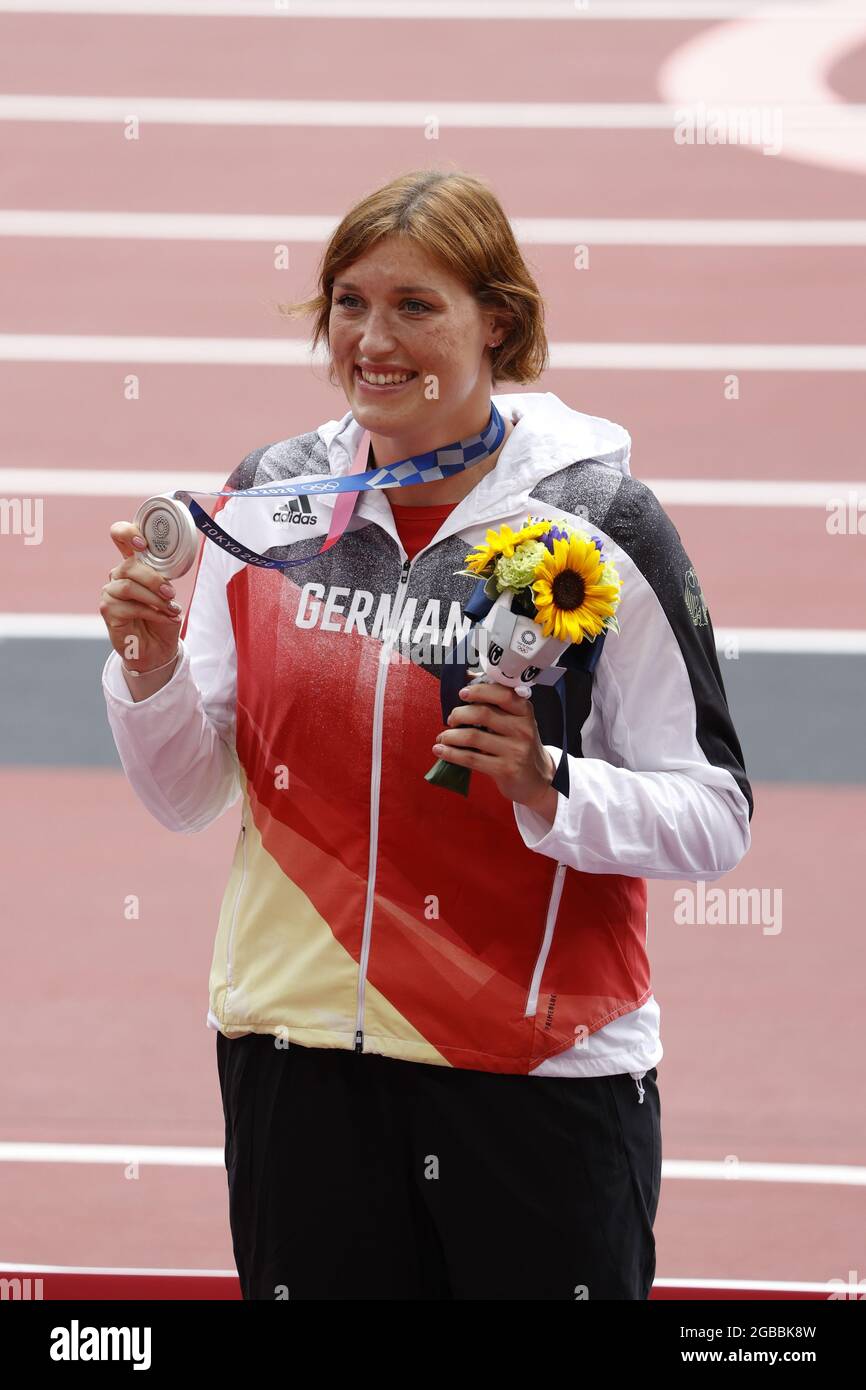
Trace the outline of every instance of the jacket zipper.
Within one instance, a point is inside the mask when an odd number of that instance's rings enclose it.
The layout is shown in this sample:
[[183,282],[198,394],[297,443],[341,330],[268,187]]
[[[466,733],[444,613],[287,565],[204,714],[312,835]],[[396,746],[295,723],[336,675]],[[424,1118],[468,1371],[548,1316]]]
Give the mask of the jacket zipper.
[[[459,534],[466,521],[462,519],[455,525],[453,512],[445,521],[446,531],[440,529],[432,540],[410,560],[408,556],[403,560],[389,632],[383,642],[374,700],[373,755],[371,778],[371,806],[370,851],[368,865],[368,884],[359,967],[358,998],[354,1039],[354,1051],[362,1054],[364,1040],[363,1023],[366,977],[370,946],[374,885],[378,838],[378,814],[381,768],[381,734],[382,710],[389,655],[407,592],[408,581],[412,566],[419,557],[452,535]],[[397,535],[393,535],[377,521],[372,521],[388,533],[402,551],[402,545]]]
[[408,557],[403,561],[388,632],[380,649],[376,688],[374,699],[370,824],[370,847],[368,869],[368,884],[361,946],[354,1052],[363,1053],[363,1023],[366,976],[370,946],[378,836],[378,818],[381,770],[382,709],[390,654],[394,639],[399,629],[399,621],[408,588],[408,580],[413,562]]
[[233,988],[233,971],[232,948],[240,901],[245,881],[247,869],[246,834],[246,824],[242,821],[241,827],[242,849],[242,865],[240,881],[238,887],[235,900],[227,945],[226,960],[226,978],[228,991]]
[[537,1012],[539,993],[544,970],[551,946],[554,933],[567,865],[561,862],[557,864],[553,880],[546,918],[543,938],[532,975],[524,1017],[534,1017]]

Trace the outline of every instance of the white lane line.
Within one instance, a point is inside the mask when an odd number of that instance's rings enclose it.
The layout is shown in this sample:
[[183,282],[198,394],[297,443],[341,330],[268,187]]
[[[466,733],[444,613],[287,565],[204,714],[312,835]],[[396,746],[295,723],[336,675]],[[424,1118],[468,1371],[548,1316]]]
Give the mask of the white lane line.
[[[675,371],[825,371],[858,372],[866,370],[866,345],[652,342],[551,342],[548,349],[551,369],[582,369]],[[306,339],[277,337],[254,339],[244,338],[37,334],[0,334],[0,361],[73,362],[307,366],[326,363],[326,352],[322,346],[312,356]],[[274,322],[285,322],[273,307]]]
[[[207,338],[140,336],[18,334],[0,336],[0,361],[71,362],[120,362],[129,361],[171,364],[267,365],[294,366],[326,361],[326,353],[321,349],[312,357],[306,340],[279,337],[255,339],[211,337]],[[281,321],[275,308],[273,314],[275,322]]]
[[[661,218],[603,219],[515,217],[510,222],[517,240],[526,245],[696,246],[797,247],[866,245],[866,219],[665,219]],[[0,236],[21,237],[268,242],[319,244],[327,239],[339,222],[338,216],[314,215],[174,213],[16,209],[0,209]]]
[[204,1167],[220,1167],[224,1165],[224,1151],[220,1147],[137,1145],[25,1142],[0,1142],[0,1162],[19,1163],[92,1164],[129,1164],[133,1162],[155,1166]]
[[818,508],[823,509],[852,505],[856,512],[859,504],[866,510],[866,481],[827,482],[741,479],[642,479],[664,505],[686,506]]
[[828,1185],[866,1186],[866,1166],[735,1161],[731,1163],[725,1162],[669,1159],[662,1162],[662,1176],[672,1179],[742,1182],[797,1183]]
[[[689,114],[689,103],[610,103],[441,101],[432,96],[422,101],[362,101],[152,97],[147,95],[101,96],[33,94],[0,94],[0,120],[126,124],[134,118],[144,124],[281,127],[388,128],[425,129],[434,119],[441,127],[470,129],[663,130],[674,132]],[[785,103],[782,116],[786,132],[803,131],[804,138],[825,137],[828,132],[861,139],[866,131],[866,105],[829,101],[822,103]],[[743,120],[756,109],[774,113],[778,108],[764,102],[742,107]]]
[[0,613],[0,640],[29,638],[38,639],[67,639],[72,640],[108,638],[107,629],[99,614],[15,613]]
[[218,491],[223,488],[231,469],[222,474],[187,471],[180,466],[174,471],[73,469],[0,469],[0,497],[21,496],[145,497],[181,489],[195,493]]
[[[652,1287],[667,1288],[740,1290],[744,1292],[815,1293],[833,1293],[840,1298],[843,1290],[860,1297],[864,1295],[864,1285],[839,1279],[822,1283],[805,1281],[656,1277]],[[191,1278],[237,1279],[237,1270],[70,1266],[11,1262],[0,1262],[0,1273],[45,1276],[55,1274],[62,1275],[173,1278]]]
[[[840,121],[857,109],[832,89],[828,78],[835,65],[866,42],[866,10],[862,0],[824,0],[819,9],[820,23],[814,23],[811,17],[777,17],[771,8],[754,18],[708,28],[690,37],[667,57],[657,73],[657,88],[662,98],[692,109],[706,120],[710,112],[719,113],[727,126],[727,112],[752,108],[772,117],[773,131],[763,135],[772,156],[857,173],[866,173],[866,132],[858,121],[850,127],[834,126],[834,108]],[[817,122],[795,122],[787,112],[810,107],[821,114]],[[760,143],[744,141],[745,148],[762,153]]]
[[781,1280],[766,1280],[694,1278],[655,1277],[652,1287],[739,1290],[745,1292],[777,1292],[783,1295],[794,1293],[832,1293],[840,1300],[845,1292],[861,1300],[866,1292],[866,1284],[837,1279],[825,1283]]
[[565,369],[668,370],[759,371],[861,371],[866,369],[866,345],[678,343],[613,343],[550,343],[550,367]]
[[[186,470],[180,465],[172,470],[133,470],[54,468],[0,468],[0,498],[48,496],[117,497],[132,498],[179,490],[207,493],[221,491],[232,469],[223,473]],[[648,477],[639,479],[653,491],[663,505],[730,507],[817,508],[824,510],[833,507],[866,505],[866,481],[803,481],[735,479],[669,479]]]
[[[866,655],[866,630],[835,629],[816,631],[812,629],[765,629],[745,628],[714,628],[716,650],[724,658],[731,652],[816,654],[829,655]],[[108,640],[105,626],[100,614],[34,613],[7,613],[0,613],[0,641],[33,639]]]
[[[250,18],[343,18],[535,20],[709,20],[754,15],[773,0],[1,0],[0,13],[143,14],[154,16],[232,16]],[[820,19],[820,7],[806,0],[790,0],[772,8],[798,18],[804,12]]]
[[[33,1163],[125,1165],[133,1162],[155,1166],[203,1167],[222,1167],[225,1161],[222,1147],[210,1147],[24,1142],[0,1142],[0,1162]],[[667,1159],[662,1162],[662,1178],[713,1181],[751,1181],[853,1186],[866,1185],[866,1166],[754,1162],[723,1162]]]
[[716,647],[720,655],[727,656],[727,652],[777,654],[782,653],[836,655],[866,655],[866,630],[846,629],[771,629],[714,627]]

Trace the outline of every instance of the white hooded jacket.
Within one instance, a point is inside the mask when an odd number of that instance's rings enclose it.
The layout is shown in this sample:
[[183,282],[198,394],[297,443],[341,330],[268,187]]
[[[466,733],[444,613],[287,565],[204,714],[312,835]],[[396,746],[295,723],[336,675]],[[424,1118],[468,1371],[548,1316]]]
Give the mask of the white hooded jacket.
[[[408,561],[385,496],[363,492],[346,536],[321,559],[312,554],[327,533],[334,496],[314,495],[314,521],[289,536],[272,499],[220,498],[214,513],[228,533],[273,559],[310,554],[310,564],[281,572],[247,566],[203,541],[177,667],[167,685],[147,700],[133,702],[114,652],[102,672],[108,716],[126,776],[146,808],[170,830],[195,833],[242,799],[242,823],[215,943],[207,1022],[232,1037],[246,1031],[279,1032],[304,1045],[350,1047],[439,1064],[572,1077],[629,1071],[638,1079],[662,1058],[658,1013],[646,961],[645,878],[717,879],[735,867],[749,848],[752,794],[726,702],[707,605],[678,533],[651,491],[630,476],[630,435],[618,424],[574,410],[551,393],[512,393],[492,400],[516,424],[491,471],[454,507],[428,546]],[[477,775],[466,799],[422,782],[438,718],[438,663],[410,656],[422,630],[438,626],[446,646],[469,628],[459,620],[473,581],[454,577],[467,551],[498,525],[520,526],[529,512],[587,524],[601,536],[622,580],[618,633],[609,633],[593,678],[568,678],[570,795],[560,795],[553,824],[511,802],[509,835],[500,794]],[[348,413],[310,433],[254,450],[225,484],[239,490],[279,479],[347,473],[362,432]],[[533,698],[542,742],[559,761],[557,702],[549,690]],[[502,941],[478,924],[490,884],[504,878],[511,890],[495,903]],[[446,910],[434,929],[419,906],[430,890]],[[285,763],[292,794],[274,795],[272,769]],[[395,668],[389,657],[404,644],[410,659]],[[339,822],[333,832],[322,829],[330,804]],[[510,920],[517,894],[526,928]]]

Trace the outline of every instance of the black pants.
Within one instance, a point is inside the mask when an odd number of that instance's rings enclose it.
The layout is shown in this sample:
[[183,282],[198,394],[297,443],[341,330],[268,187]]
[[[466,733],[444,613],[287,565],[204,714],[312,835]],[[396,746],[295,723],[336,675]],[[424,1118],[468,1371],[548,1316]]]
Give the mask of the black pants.
[[587,1078],[546,1078],[458,1069],[330,1048],[309,1048],[257,1033],[230,1040],[217,1033],[217,1057],[225,1120],[225,1156],[234,1252],[244,1299],[358,1300],[451,1299],[647,1299],[655,1271],[654,1221],[659,1198],[661,1163],[660,1105],[655,1067],[643,1077],[644,1101],[629,1074]]

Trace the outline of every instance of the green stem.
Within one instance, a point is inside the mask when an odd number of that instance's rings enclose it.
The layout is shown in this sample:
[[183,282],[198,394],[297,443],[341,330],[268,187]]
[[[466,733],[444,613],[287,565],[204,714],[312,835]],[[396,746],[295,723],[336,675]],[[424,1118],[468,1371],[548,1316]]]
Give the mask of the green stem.
[[459,793],[468,797],[471,770],[439,758],[425,775],[425,779],[433,785],[439,786]]

